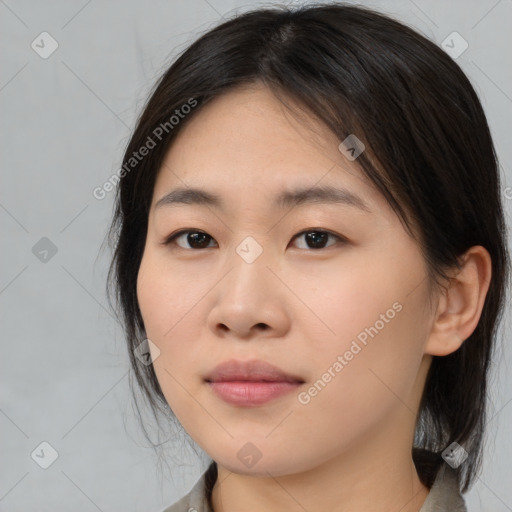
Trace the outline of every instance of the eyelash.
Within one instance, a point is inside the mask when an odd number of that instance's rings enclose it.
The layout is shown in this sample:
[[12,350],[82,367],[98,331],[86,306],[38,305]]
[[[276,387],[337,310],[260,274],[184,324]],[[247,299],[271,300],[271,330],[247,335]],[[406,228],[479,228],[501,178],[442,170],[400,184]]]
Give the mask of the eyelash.
[[[207,235],[211,240],[215,239],[209,235],[205,232],[200,230],[190,229],[185,229],[177,232],[171,235],[165,239],[162,245],[167,246],[172,245],[176,245],[178,249],[188,250],[195,251],[199,251],[212,248],[213,247],[207,247],[199,249],[189,248],[184,248],[176,244],[176,239],[181,236],[185,234],[190,234],[190,233]],[[344,237],[323,229],[309,228],[311,229],[304,230],[297,234],[291,239],[294,240],[299,237],[308,233],[317,233],[329,235],[334,238],[339,242],[346,243],[347,241]],[[332,244],[329,246],[318,249],[310,248],[305,250],[315,251],[319,251],[323,249],[330,247],[336,244]]]

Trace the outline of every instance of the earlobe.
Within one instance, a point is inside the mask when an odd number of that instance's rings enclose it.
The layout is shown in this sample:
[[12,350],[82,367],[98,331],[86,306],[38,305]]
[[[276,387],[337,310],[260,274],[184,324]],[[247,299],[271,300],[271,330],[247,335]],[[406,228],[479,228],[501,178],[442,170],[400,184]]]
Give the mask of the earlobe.
[[492,263],[488,251],[482,246],[473,246],[461,257],[461,270],[457,269],[450,279],[446,287],[441,291],[430,335],[425,348],[425,353],[431,355],[444,356],[452,353],[459,349],[462,344],[474,331],[480,319],[483,307],[490,283],[492,271]]

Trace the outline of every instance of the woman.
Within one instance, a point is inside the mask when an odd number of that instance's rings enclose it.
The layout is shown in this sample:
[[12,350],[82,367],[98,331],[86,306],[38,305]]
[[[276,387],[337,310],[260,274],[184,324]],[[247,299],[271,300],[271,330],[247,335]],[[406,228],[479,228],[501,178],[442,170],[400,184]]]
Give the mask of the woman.
[[486,118],[475,91],[459,67],[441,49],[411,29],[383,15],[361,7],[330,4],[296,9],[262,9],[240,15],[207,32],[182,53],[161,78],[141,115],[125,154],[111,233],[115,247],[110,276],[122,314],[133,370],[151,405],[176,418],[192,438],[213,460],[192,491],[165,511],[393,511],[466,511],[462,495],[473,483],[479,467],[484,430],[487,375],[509,275],[498,167]]

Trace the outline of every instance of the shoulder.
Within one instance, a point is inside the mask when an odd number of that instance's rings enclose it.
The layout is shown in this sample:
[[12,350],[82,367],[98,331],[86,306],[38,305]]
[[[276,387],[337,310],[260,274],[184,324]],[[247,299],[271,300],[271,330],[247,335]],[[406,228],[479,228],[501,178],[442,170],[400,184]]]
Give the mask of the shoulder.
[[162,512],[212,512],[208,498],[211,487],[216,478],[216,466],[214,462],[212,462],[206,471],[201,476],[189,492],[178,501],[161,511]]
[[467,512],[466,505],[464,499],[460,493],[459,484],[457,477],[457,472],[447,464],[443,464],[437,473],[436,478],[427,498],[419,512]]

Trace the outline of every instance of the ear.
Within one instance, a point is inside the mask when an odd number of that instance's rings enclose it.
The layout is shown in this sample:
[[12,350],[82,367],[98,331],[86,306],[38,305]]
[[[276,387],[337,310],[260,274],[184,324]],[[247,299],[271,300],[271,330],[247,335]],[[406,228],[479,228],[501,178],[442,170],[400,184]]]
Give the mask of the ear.
[[492,265],[491,258],[487,250],[482,246],[473,246],[460,258],[461,270],[456,269],[455,274],[451,276],[448,285],[440,293],[437,310],[433,319],[432,329],[425,347],[425,353],[430,355],[443,356],[455,352],[474,331],[479,321],[490,283],[492,271]]

